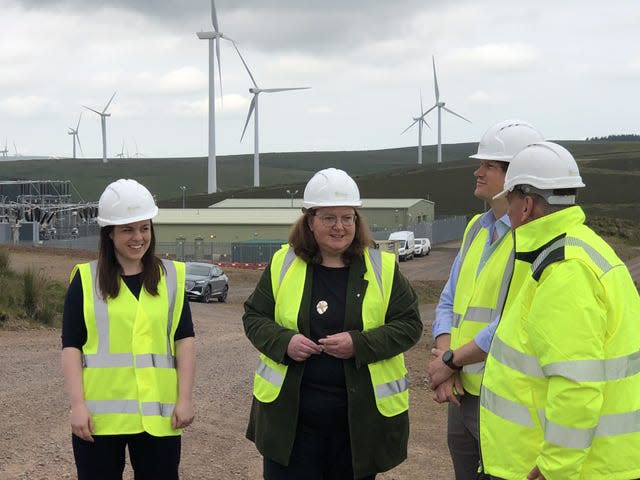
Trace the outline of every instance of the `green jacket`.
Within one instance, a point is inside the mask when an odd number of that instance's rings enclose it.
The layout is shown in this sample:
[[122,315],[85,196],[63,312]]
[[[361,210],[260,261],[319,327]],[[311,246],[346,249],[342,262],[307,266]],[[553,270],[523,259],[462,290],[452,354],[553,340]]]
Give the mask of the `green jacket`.
[[[347,309],[345,317],[345,331],[349,331],[353,339],[355,356],[343,362],[349,402],[349,421],[354,474],[357,479],[393,468],[406,458],[409,429],[408,411],[393,417],[384,417],[378,412],[367,367],[368,363],[391,357],[407,350],[420,339],[423,327],[419,314],[417,296],[396,264],[391,297],[384,326],[362,333],[361,302],[357,296],[366,292],[367,282],[363,278],[365,264],[363,258],[356,258],[350,266],[347,289]],[[253,294],[246,300],[243,321],[246,335],[258,350],[276,361],[289,364],[289,368],[279,398],[268,404],[253,400],[246,437],[254,442],[262,455],[284,465],[288,464],[296,433],[300,388],[305,362],[293,362],[286,355],[287,345],[296,332],[277,325],[273,319],[274,303],[271,285],[270,267],[266,268]],[[298,323],[300,332],[309,337],[309,319],[312,273],[308,266]]]

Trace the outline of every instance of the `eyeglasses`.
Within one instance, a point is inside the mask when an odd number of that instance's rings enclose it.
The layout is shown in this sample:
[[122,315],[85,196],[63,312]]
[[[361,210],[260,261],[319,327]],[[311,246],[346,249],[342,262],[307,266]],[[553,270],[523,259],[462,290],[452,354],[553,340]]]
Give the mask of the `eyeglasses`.
[[[332,227],[336,225],[338,220],[338,217],[334,215],[323,215],[318,217],[321,221],[323,226],[328,227]],[[355,214],[351,214],[345,215],[339,217],[340,222],[344,227],[348,227],[353,226],[355,222],[356,216]]]

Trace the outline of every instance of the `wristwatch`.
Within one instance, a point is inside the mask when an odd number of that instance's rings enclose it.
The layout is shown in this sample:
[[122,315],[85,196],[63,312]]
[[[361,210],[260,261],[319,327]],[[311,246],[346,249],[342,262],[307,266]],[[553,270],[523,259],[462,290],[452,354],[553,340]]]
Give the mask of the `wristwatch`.
[[442,360],[445,365],[454,370],[461,370],[463,367],[454,364],[454,354],[453,350],[446,350],[442,355]]

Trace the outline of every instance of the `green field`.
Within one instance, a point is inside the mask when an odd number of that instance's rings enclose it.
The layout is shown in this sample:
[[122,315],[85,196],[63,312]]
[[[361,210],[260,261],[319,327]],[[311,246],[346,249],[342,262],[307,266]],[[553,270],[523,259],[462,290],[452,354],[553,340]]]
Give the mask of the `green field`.
[[[477,143],[450,144],[443,147],[445,163],[434,164],[435,146],[424,146],[424,165],[417,165],[416,147],[370,151],[267,153],[261,155],[261,188],[253,189],[253,155],[218,156],[218,182],[220,193],[206,195],[206,158],[115,159],[104,165],[100,159],[67,159],[4,161],[0,170],[0,180],[30,179],[35,180],[71,180],[83,201],[95,201],[108,183],[121,177],[134,178],[150,188],[162,207],[181,207],[181,185],[186,185],[187,207],[202,208],[227,197],[250,197],[287,198],[286,189],[299,190],[301,196],[305,183],[316,170],[331,166],[341,168],[356,176],[363,197],[382,198],[426,198],[436,202],[436,215],[469,214],[482,208],[482,204],[472,196],[474,185],[473,172],[478,162],[466,158],[477,149]],[[640,142],[611,142],[561,141],[577,158],[586,187],[580,192],[579,200],[591,216],[625,219],[633,223],[640,222],[639,200],[640,168]]]

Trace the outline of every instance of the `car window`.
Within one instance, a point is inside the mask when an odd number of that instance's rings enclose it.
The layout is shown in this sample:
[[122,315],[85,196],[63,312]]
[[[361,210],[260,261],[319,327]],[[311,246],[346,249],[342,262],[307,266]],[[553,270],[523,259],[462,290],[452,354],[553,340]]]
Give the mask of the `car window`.
[[205,277],[210,275],[210,267],[202,265],[199,265],[187,264],[186,269],[186,273],[192,275]]

